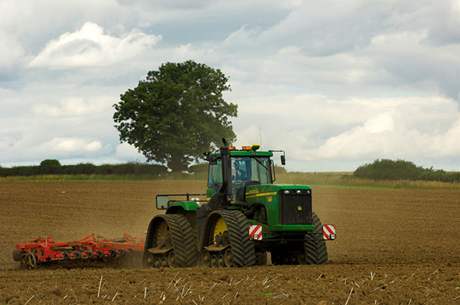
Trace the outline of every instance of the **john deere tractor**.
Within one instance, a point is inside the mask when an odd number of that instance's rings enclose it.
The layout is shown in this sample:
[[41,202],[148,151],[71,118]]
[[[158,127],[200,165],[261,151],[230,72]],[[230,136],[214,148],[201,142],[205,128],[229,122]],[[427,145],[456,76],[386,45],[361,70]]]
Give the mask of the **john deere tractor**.
[[244,146],[240,149],[225,145],[217,151],[206,155],[208,165],[208,185],[206,194],[161,194],[156,196],[156,209],[163,209],[166,213],[154,216],[149,225],[145,242],[144,265],[156,267],[165,266],[184,267],[202,264],[214,267],[248,266],[267,263],[268,256],[273,264],[323,264],[329,260],[325,240],[335,239],[335,229],[331,224],[325,229],[317,215],[312,210],[312,189],[305,185],[293,185],[275,184],[275,167],[272,158],[275,153],[281,153],[281,163],[285,165],[285,155],[283,151],[260,151],[258,145]]

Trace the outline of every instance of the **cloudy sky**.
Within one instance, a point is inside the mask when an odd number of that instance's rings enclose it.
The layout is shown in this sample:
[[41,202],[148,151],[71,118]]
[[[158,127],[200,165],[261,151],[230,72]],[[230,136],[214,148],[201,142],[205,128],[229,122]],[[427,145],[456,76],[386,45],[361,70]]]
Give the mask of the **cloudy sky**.
[[400,158],[414,161],[421,165],[460,170],[460,1],[427,1],[421,0],[385,1],[219,0],[66,0],[0,0],[0,165],[34,164],[45,158],[56,158],[65,163],[84,161],[99,163],[144,160],[132,147],[120,143],[112,121],[112,106],[126,89],[134,87],[151,70],[168,61],[176,62],[191,59],[222,69],[229,77],[233,89],[225,98],[239,105],[239,117],[233,121],[239,144],[258,143],[270,148],[286,148],[290,170],[353,170],[357,165],[379,158]]

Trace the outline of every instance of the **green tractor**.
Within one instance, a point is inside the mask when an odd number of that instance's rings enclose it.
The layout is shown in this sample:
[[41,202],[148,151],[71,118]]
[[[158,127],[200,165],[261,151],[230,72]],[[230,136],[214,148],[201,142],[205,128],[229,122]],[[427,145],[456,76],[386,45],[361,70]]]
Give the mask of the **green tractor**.
[[335,229],[333,225],[322,225],[319,218],[312,210],[312,189],[305,185],[289,185],[275,184],[275,167],[272,158],[274,153],[281,153],[281,163],[285,166],[285,155],[283,151],[260,151],[258,145],[244,146],[240,150],[232,146],[224,145],[219,151],[207,154],[208,168],[208,186],[206,194],[161,194],[156,196],[156,208],[165,210],[165,214],[155,215],[149,225],[145,242],[144,265],[150,267],[187,267],[202,264],[215,267],[248,266],[267,263],[267,258],[271,257],[272,264],[323,264],[329,260],[325,240],[335,240]]

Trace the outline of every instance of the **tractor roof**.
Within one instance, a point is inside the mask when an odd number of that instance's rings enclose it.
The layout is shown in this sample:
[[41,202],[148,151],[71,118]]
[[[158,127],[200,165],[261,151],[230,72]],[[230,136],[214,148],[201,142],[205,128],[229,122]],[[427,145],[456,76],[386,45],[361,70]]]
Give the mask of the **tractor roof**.
[[[228,147],[230,156],[233,157],[271,157],[273,156],[273,152],[269,151],[259,151],[257,150],[259,146],[258,145],[254,145],[252,146],[244,146],[240,149],[235,148],[237,147],[230,146]],[[219,157],[221,153],[217,152],[216,152],[209,154],[213,157]]]
[[240,157],[249,157],[253,156],[264,157],[272,157],[273,155],[273,153],[269,151],[253,151],[237,150],[233,150],[229,152],[231,156]]

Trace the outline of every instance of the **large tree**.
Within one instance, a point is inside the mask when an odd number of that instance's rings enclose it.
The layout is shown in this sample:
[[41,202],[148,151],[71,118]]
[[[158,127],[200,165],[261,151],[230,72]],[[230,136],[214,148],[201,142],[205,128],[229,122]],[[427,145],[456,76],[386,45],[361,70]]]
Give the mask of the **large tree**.
[[119,130],[121,142],[126,142],[134,146],[150,161],[155,161],[166,165],[173,171],[187,170],[191,161],[199,159],[203,153],[220,144],[223,137],[232,142],[235,138],[230,118],[237,116],[237,105],[226,102],[223,98],[223,92],[229,90],[228,78],[219,70],[193,61],[188,61],[181,63],[166,63],[161,65],[158,70],[148,72],[146,79],[139,82],[138,86],[121,94],[120,101],[114,105],[115,111],[114,115],[115,127]]

